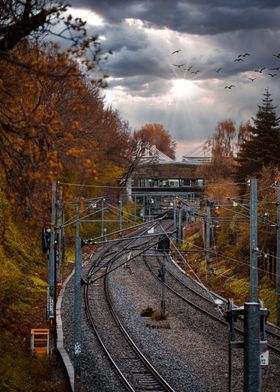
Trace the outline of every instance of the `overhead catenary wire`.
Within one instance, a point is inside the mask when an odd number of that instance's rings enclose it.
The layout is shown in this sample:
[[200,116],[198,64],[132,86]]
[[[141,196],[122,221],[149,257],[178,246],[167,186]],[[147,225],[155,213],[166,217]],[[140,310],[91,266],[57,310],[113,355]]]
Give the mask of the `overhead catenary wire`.
[[[188,267],[192,269],[192,267],[189,263],[184,257],[173,241],[172,239],[165,230],[161,224],[161,227],[167,237],[169,238],[170,242],[172,245],[176,250],[182,259],[187,265]],[[215,299],[209,288],[203,284],[203,283],[197,274],[194,271],[194,274],[196,278],[200,284],[202,288],[204,288],[207,293],[214,304],[216,304]],[[219,312],[222,313],[220,308],[218,308]]]
[[[66,222],[62,225],[61,224],[60,228],[64,228],[72,224],[78,222],[76,221],[83,222],[84,219],[89,218],[89,217],[94,215],[102,211],[102,209],[100,209],[91,213],[86,215],[86,216],[81,217],[80,215],[81,213],[86,211],[88,209],[86,209],[79,213],[79,215],[77,215]],[[105,207],[104,206],[103,211],[109,208]]]
[[[141,223],[136,225],[121,229],[122,230],[117,230],[113,232],[106,233],[106,237],[109,237],[113,235],[122,233],[126,231],[141,227],[147,225],[151,225],[151,227],[149,229],[156,226],[163,218],[161,217],[156,219],[155,219],[152,221]],[[93,240],[95,241],[104,237],[105,236],[100,236],[93,238]]]
[[71,183],[59,182],[59,184],[57,185],[69,186],[85,188],[89,188],[112,189],[122,189],[126,188],[124,186],[120,186],[104,185],[99,185],[83,184]]
[[[224,254],[220,252],[218,252],[219,256],[220,256],[223,258],[227,259],[231,261],[233,261],[241,265],[243,265],[249,268],[250,268],[250,264],[245,262],[231,257]],[[200,251],[204,253],[206,252],[205,248],[203,248],[193,244],[194,247],[199,249]],[[257,267],[253,268],[261,272],[267,273],[267,271],[261,268]],[[215,255],[215,250],[211,249],[206,250],[210,253],[214,253]],[[272,275],[277,276],[276,274],[272,273]]]
[[[158,241],[151,243],[153,244],[148,243],[147,247],[144,248],[144,250],[140,250],[137,254],[130,257],[130,261],[131,261],[141,255],[145,252],[151,248],[155,246],[159,243],[160,239],[156,240]],[[103,274],[102,274],[91,281],[90,282],[91,284],[102,278],[109,273],[107,273],[107,272]],[[119,268],[128,262],[126,260],[114,268],[109,271],[111,272]],[[139,237],[129,237],[125,240],[138,239],[143,239],[143,235]],[[153,236],[159,236],[164,233],[158,233]],[[119,241],[123,239],[118,239],[115,241]],[[130,249],[126,249],[126,251],[130,251]],[[173,232],[169,233],[172,234],[172,233]],[[148,237],[146,236],[144,236],[144,237]]]
[[[59,182],[59,185],[82,187],[99,188],[109,188],[118,189],[124,187],[119,187],[108,185],[100,186],[98,185],[82,184]],[[235,220],[237,220],[236,215],[246,218],[250,217],[244,214],[239,211],[237,213],[223,205],[219,205],[222,209],[227,210],[231,212],[235,215]],[[211,219],[217,220],[220,223],[225,223],[232,218],[231,217],[223,216],[211,216]],[[184,204],[192,208],[198,207],[196,205],[192,204],[188,201],[181,199]],[[122,212],[119,208],[113,206],[106,201],[106,204],[114,211]],[[64,223],[64,225],[75,223],[76,221],[75,216]],[[258,190],[258,193],[263,192],[269,189],[273,186],[273,184]],[[98,212],[94,212],[81,218],[80,216],[79,220],[81,221],[86,218],[97,213]],[[212,183],[206,185],[217,186],[224,186],[224,183]],[[241,197],[232,197],[229,199],[233,200],[244,199],[244,195]],[[238,203],[238,206],[245,208],[247,207],[247,204]],[[197,217],[205,218],[205,214],[200,214],[196,213]],[[91,201],[102,200],[103,197],[93,199],[89,199]],[[247,182],[238,183],[241,185],[247,184]],[[80,213],[86,212],[85,211],[92,206],[90,206]],[[235,260],[238,262],[244,264],[241,260]],[[268,223],[271,225],[276,225],[271,222]],[[266,203],[272,204],[273,202],[270,201]],[[124,213],[133,216],[133,215],[126,212]],[[265,202],[259,202],[259,204],[262,203],[264,204]],[[226,185],[230,185],[231,183],[227,183]],[[88,199],[84,200],[88,203]],[[232,183],[233,184],[237,185],[236,183]],[[77,204],[79,201],[77,199]],[[238,220],[239,222],[242,220]]]
[[[119,208],[114,206],[111,204],[107,202],[105,202],[107,206],[108,205],[111,210],[112,211],[116,212],[120,214],[122,211],[123,215],[130,216],[134,218],[134,216],[134,215],[129,213],[129,212],[124,211]],[[132,222],[134,222],[134,219],[133,220],[128,218],[126,218]]]

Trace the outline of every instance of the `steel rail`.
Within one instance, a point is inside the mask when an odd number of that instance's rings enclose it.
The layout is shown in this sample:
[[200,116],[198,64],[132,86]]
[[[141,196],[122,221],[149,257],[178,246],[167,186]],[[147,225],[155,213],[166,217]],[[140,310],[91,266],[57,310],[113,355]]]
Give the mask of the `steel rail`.
[[[151,390],[154,386],[153,390],[175,392],[172,388],[160,375],[157,371],[150,363],[141,351],[137,347],[120,321],[112,304],[108,286],[108,272],[102,280],[103,280],[107,304],[118,328],[139,360],[141,365],[139,365],[140,369],[139,374],[142,375],[142,380],[138,379],[138,383],[142,383],[141,390]],[[118,374],[126,389],[130,391],[139,391],[139,385],[134,388],[123,373],[119,366],[113,358],[102,339],[98,331],[91,313],[89,302],[88,284],[84,289],[84,294],[86,313],[89,322],[94,331],[97,338],[114,368],[117,374]],[[110,261],[110,265],[106,262],[107,273],[111,268],[117,257],[113,256]],[[92,274],[92,269],[96,268],[96,262],[91,269],[90,267],[89,273]],[[132,364],[135,373],[136,363],[134,359],[133,366]],[[136,238],[132,238],[131,243],[135,242]],[[151,246],[155,246],[157,244],[153,242]],[[143,366],[147,369],[143,373]],[[99,257],[98,262],[102,259]],[[119,254],[119,250],[115,253]],[[99,263],[99,268],[102,267]],[[160,232],[159,236],[163,234]],[[126,247],[128,250],[128,243]]]
[[[223,325],[228,327],[228,322],[222,319],[199,306],[195,304],[179,293],[166,283],[163,283],[157,275],[148,264],[147,259],[144,255],[144,260],[147,267],[150,271],[154,277],[156,279],[175,295],[181,299],[189,305]],[[168,272],[173,278],[178,283],[184,286],[187,290],[191,291],[196,295],[209,302],[214,303],[193,289],[189,287],[182,282],[174,275],[169,271]],[[280,349],[276,347],[269,343],[268,343],[267,347],[275,353],[280,356]],[[269,331],[265,331],[270,335],[279,340],[280,340],[279,335]],[[243,330],[235,326],[235,330],[242,335],[244,334]]]

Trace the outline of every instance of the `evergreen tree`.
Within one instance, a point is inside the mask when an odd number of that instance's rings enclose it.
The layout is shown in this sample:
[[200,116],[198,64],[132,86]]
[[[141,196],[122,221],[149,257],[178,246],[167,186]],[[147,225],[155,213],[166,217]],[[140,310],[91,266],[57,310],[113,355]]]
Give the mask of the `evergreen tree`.
[[280,167],[280,156],[279,152],[280,140],[280,120],[277,116],[275,110],[277,108],[272,105],[271,95],[268,90],[265,90],[264,97],[262,101],[262,105],[258,105],[258,111],[255,118],[253,118],[253,125],[250,125],[250,131],[248,136],[242,143],[236,159],[237,167],[236,165],[235,176],[237,181],[242,181],[249,177],[256,176],[257,178],[263,167],[270,165]]

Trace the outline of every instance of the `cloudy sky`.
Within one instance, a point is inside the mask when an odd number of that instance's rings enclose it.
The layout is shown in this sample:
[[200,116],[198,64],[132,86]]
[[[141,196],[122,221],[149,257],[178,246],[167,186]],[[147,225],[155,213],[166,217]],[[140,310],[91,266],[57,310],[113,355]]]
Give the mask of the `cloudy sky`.
[[112,50],[113,54],[103,66],[103,70],[110,73],[109,86],[105,92],[107,102],[120,112],[123,119],[128,120],[132,129],[136,130],[148,123],[161,123],[177,142],[177,155],[179,159],[182,154],[197,155],[202,142],[213,134],[218,123],[229,118],[233,119],[237,126],[254,116],[262,99],[264,91],[268,88],[280,116],[280,0],[187,0],[183,1],[159,0],[126,1],[110,0],[72,0],[73,13],[87,20],[89,32],[98,33],[104,50]]

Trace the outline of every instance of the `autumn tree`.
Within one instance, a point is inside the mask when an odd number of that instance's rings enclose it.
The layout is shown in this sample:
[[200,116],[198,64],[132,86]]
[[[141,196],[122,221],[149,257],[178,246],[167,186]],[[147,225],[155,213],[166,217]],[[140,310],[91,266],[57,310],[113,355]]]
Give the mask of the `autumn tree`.
[[134,173],[142,162],[142,159],[145,154],[146,150],[149,146],[148,142],[130,137],[127,145],[126,154],[127,167],[122,176],[120,181],[120,185],[124,188],[125,188],[128,182],[132,177]]
[[67,10],[67,6],[62,4],[52,2],[25,0],[27,1],[9,0],[4,2],[2,1],[0,5],[0,21],[1,25],[0,32],[0,50],[2,55],[11,51],[21,40],[42,29],[47,29],[52,26],[51,18],[57,14],[59,15]]
[[[68,53],[74,58],[79,58],[79,61],[87,68],[92,69],[100,58],[101,49],[97,35],[88,36],[86,28],[86,22],[77,17],[75,19],[71,14],[67,14],[69,7],[63,0],[57,2],[53,0],[9,0],[0,2],[0,57],[9,61],[15,62],[19,60],[14,56],[13,49],[20,43],[27,39],[38,42],[41,37],[45,39],[48,34],[55,38],[64,39],[69,42]],[[29,67],[33,64],[23,62],[24,65]]]
[[253,125],[250,125],[249,129],[250,131],[248,136],[241,145],[236,160],[237,165],[235,173],[236,180],[240,182],[250,176],[258,176],[264,166],[271,165],[278,167],[280,166],[279,148],[280,142],[280,121],[275,111],[276,108],[272,104],[271,94],[266,90],[262,101],[262,105],[258,105],[258,111],[255,118],[253,118]]
[[[39,59],[36,55],[37,48],[20,44],[17,51],[19,60],[24,56],[26,61],[32,62],[34,70],[38,61],[41,68],[47,68],[51,73],[35,73],[15,64],[6,64],[0,61],[0,67],[2,78],[2,87],[0,91],[0,162],[6,176],[8,197],[20,206],[27,216],[48,216],[50,183],[60,177],[68,182],[92,182],[101,183],[121,177],[126,161],[125,157],[128,135],[127,126],[113,110],[105,107],[98,85],[90,82],[84,78],[75,62],[52,47],[50,51],[41,49]],[[61,73],[61,69],[68,69],[67,77],[61,78],[52,75]]]
[[220,179],[225,179],[229,178],[233,170],[234,156],[236,149],[237,130],[234,123],[231,119],[222,121],[218,124],[214,133],[211,138],[210,138],[205,142],[204,147],[206,154],[210,156],[210,162],[198,168],[197,172],[198,174],[213,180]]
[[138,131],[134,132],[134,140],[141,140],[145,144],[149,144],[150,146],[155,145],[157,149],[171,158],[175,160],[175,154],[176,142],[172,138],[168,131],[160,124],[154,123],[156,124],[147,124]]
[[222,121],[218,124],[214,133],[204,144],[204,150],[211,160],[208,163],[197,169],[197,174],[212,180],[223,179],[229,179],[233,174],[235,166],[235,159],[240,149],[241,144],[247,139],[250,132],[250,128],[249,123],[242,123],[237,129],[232,119]]
[[[95,37],[90,42],[84,34],[83,22],[64,15],[65,6],[60,2],[29,0],[0,1],[0,196],[0,225],[1,229],[0,258],[1,315],[0,319],[1,361],[2,368],[0,384],[0,390],[52,390],[54,385],[48,386],[46,382],[50,377],[47,367],[42,374],[43,364],[34,368],[35,359],[28,356],[28,345],[23,344],[26,334],[34,320],[44,320],[45,295],[46,285],[38,276],[47,276],[47,264],[40,251],[39,230],[43,224],[49,224],[50,216],[51,182],[59,180],[63,182],[96,185],[110,182],[116,184],[124,170],[128,132],[127,125],[114,110],[106,107],[101,92],[99,80],[94,80],[94,75],[85,74],[85,70],[98,63],[99,47]],[[72,30],[74,35],[68,37],[74,46],[63,53],[56,44],[46,43],[46,36],[57,23],[59,18],[65,32]],[[68,200],[81,195],[81,189],[96,189],[64,186],[63,191]],[[88,60],[91,43],[96,50]],[[78,28],[73,30],[72,25]]]

